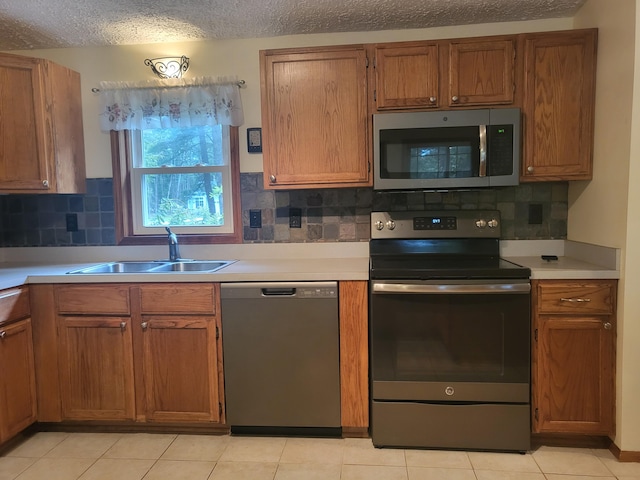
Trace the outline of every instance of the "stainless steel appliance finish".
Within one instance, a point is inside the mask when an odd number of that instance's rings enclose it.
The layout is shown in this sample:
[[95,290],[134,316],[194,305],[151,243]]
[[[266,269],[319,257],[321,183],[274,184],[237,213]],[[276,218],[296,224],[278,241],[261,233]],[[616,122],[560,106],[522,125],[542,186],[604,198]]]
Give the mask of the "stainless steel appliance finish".
[[293,433],[297,430],[303,433],[339,434],[341,422],[340,409],[338,291],[337,282],[305,282],[277,283],[224,283],[221,290],[222,326],[227,423],[231,426],[232,433],[267,433],[271,431]]
[[370,302],[371,407],[371,432],[374,446],[387,446],[522,451],[530,448],[530,270],[499,258],[500,216],[498,211],[460,211],[426,212],[373,212],[372,219]]
[[454,189],[518,185],[521,146],[520,137],[521,111],[516,108],[446,111],[383,113],[373,115],[374,155],[374,190],[410,190]]

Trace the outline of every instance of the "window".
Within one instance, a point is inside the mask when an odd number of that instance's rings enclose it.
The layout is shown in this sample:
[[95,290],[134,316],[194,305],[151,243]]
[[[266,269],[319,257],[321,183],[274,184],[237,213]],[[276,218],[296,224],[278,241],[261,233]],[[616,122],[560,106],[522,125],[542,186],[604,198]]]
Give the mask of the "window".
[[183,243],[237,243],[241,241],[241,226],[239,184],[238,127],[215,125],[193,127],[135,130],[125,130],[112,133],[114,172],[116,212],[122,213],[116,220],[117,239],[119,244],[152,244],[166,241],[165,226],[170,226],[173,232],[181,234]]

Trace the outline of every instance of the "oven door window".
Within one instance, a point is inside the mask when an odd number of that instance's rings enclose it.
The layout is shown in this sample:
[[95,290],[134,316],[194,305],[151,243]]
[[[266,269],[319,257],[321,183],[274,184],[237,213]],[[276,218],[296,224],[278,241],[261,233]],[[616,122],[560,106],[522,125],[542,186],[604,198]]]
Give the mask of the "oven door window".
[[455,127],[380,130],[380,177],[387,179],[435,179],[458,178],[474,178],[479,176],[480,154],[480,144],[478,127]]
[[371,307],[371,356],[373,381],[437,382],[474,382],[523,383],[529,380],[530,333],[529,294],[384,294],[372,294]]

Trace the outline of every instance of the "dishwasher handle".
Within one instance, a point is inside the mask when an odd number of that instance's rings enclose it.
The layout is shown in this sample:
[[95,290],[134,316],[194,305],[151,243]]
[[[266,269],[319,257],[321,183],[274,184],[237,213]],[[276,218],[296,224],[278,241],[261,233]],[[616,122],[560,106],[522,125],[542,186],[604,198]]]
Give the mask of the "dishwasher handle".
[[297,289],[295,288],[273,287],[266,288],[262,288],[261,291],[263,296],[295,296]]

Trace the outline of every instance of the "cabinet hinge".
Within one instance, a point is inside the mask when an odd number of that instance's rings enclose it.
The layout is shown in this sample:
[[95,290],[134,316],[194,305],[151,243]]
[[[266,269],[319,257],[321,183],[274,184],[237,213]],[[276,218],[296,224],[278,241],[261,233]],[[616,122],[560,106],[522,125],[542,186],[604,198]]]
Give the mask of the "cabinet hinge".
[[223,416],[222,415],[222,404],[223,403],[219,402],[219,417]]
[[537,343],[538,339],[538,329],[535,329],[534,332],[534,339]]
[[371,171],[371,164],[372,163],[368,162],[368,173],[372,172]]
[[216,328],[215,332],[216,336],[216,340],[219,339],[219,329],[217,325]]
[[365,65],[367,69],[369,66],[369,58],[367,57],[365,57]]
[[373,95],[373,101],[376,102],[377,100],[377,90],[374,90]]
[[537,422],[539,419],[539,412],[538,408],[535,408],[534,413],[534,417]]

